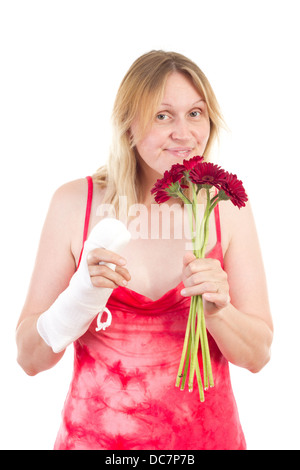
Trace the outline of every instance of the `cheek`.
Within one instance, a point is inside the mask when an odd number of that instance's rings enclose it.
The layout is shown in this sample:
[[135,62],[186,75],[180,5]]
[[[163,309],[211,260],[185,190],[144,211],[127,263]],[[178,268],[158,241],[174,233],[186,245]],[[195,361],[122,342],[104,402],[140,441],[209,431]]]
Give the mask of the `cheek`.
[[148,134],[138,143],[137,143],[136,147],[138,151],[141,156],[145,155],[150,152],[152,153],[158,150],[162,147],[164,140],[161,135],[161,133],[157,133],[153,131]]
[[206,146],[210,136],[210,125],[209,120],[207,123],[198,130],[197,137],[198,142]]
[[140,156],[143,158],[151,151],[151,146],[148,140],[144,139],[138,143],[136,144],[136,148]]

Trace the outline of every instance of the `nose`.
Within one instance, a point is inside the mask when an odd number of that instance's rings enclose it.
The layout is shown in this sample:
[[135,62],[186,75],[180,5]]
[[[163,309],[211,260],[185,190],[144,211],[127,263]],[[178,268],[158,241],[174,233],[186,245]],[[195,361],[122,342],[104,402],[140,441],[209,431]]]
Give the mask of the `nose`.
[[191,138],[191,133],[188,122],[183,118],[178,118],[174,121],[173,125],[171,137],[175,140],[180,141],[187,141]]

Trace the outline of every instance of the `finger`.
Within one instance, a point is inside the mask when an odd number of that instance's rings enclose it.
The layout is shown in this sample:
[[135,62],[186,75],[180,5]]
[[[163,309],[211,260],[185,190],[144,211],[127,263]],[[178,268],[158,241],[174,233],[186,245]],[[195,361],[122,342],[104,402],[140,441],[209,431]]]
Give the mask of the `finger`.
[[186,252],[183,258],[183,266],[185,267],[189,265],[192,261],[196,260],[196,256],[191,252],[187,252],[187,254]]
[[196,258],[190,262],[186,267],[185,270],[186,276],[195,274],[197,273],[210,271],[221,272],[223,271],[221,267],[220,261],[212,258]]
[[119,267],[117,266],[115,270],[115,272],[121,275],[125,280],[129,281],[131,280],[131,276],[129,272],[126,268]]
[[117,284],[110,279],[102,277],[103,276],[93,276],[92,278],[91,276],[91,281],[94,287],[100,288],[104,288],[115,289],[119,287],[119,284]]
[[223,293],[212,293],[208,292],[203,294],[203,299],[207,301],[215,304],[219,309],[224,308],[230,303],[230,298],[229,294]]
[[206,271],[200,271],[187,277],[183,276],[184,283],[186,287],[191,287],[199,285],[204,284],[203,288],[205,289],[208,284],[208,290],[210,290],[210,287],[208,283],[217,285],[220,291],[226,289],[227,285],[227,274],[222,270],[215,270],[211,269]]
[[196,286],[202,284],[212,283],[220,285],[223,279],[223,277],[222,276],[217,274],[213,271],[209,271],[205,272],[197,272],[197,273],[184,278],[184,283],[186,287],[191,287]]
[[88,265],[90,265],[102,263],[111,263],[119,266],[123,266],[126,264],[126,260],[122,257],[116,253],[105,249],[103,248],[98,248],[93,250],[87,254],[87,261]]
[[126,268],[118,267],[117,266],[115,270],[109,266],[105,264],[96,264],[92,265],[89,265],[88,269],[90,274],[90,276],[98,276],[109,277],[113,276],[114,278],[121,277],[129,281],[131,278],[129,271]]
[[184,288],[181,292],[182,295],[186,297],[197,295],[202,295],[206,293],[217,293],[219,290],[219,285],[216,283],[207,282],[203,282],[203,283],[195,285],[189,286],[185,284]]
[[97,287],[104,287],[115,288],[121,286],[127,285],[127,283],[130,279],[129,273],[125,268],[122,272],[118,272],[105,265],[89,265],[89,271],[92,283]]

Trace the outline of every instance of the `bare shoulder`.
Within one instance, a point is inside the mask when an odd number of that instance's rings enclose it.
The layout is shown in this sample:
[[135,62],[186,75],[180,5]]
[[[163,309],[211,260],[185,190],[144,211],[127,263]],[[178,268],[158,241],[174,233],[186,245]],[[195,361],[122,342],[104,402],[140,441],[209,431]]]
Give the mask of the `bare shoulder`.
[[[48,217],[56,219],[61,228],[68,237],[70,245],[75,261],[77,261],[79,256],[82,245],[82,239],[84,227],[88,193],[88,183],[86,178],[81,178],[76,180],[70,181],[64,184],[57,189],[54,194],[51,202]],[[104,196],[104,189],[101,189],[97,183],[93,183],[93,194],[91,212],[91,221],[90,226],[93,226],[97,208]]]
[[235,206],[229,201],[222,201],[219,203],[220,211],[220,218],[222,234],[222,243],[224,251],[224,255],[228,251],[229,247],[236,243],[238,240],[242,240],[246,243],[248,239],[255,237],[256,239],[256,228],[250,201],[248,201],[245,207],[239,208]]
[[[86,178],[81,178],[71,181],[67,182],[59,187],[58,187],[53,196],[53,200],[54,200],[61,204],[62,203],[67,205],[74,204],[86,204],[88,189],[88,184]],[[101,186],[93,181],[93,196],[98,200],[102,198],[104,194],[104,189],[100,187]]]
[[79,204],[84,204],[87,194],[87,182],[86,178],[81,178],[76,180],[70,181],[62,185],[56,189],[52,198],[52,204],[56,204],[63,209],[74,205],[73,210]]
[[[45,247],[53,252],[58,252],[57,257],[61,260],[68,254],[76,260],[72,246],[77,246],[82,235],[85,215],[85,210],[88,190],[86,178],[81,178],[64,184],[57,188],[52,197],[41,236],[41,248]],[[43,249],[43,256],[45,256],[46,249]]]
[[[74,222],[79,227],[83,219],[84,221],[88,192],[88,184],[86,178],[81,178],[76,180],[70,181],[57,188],[53,195],[50,206],[50,209],[59,216],[65,217],[67,222],[70,223]],[[93,184],[93,204],[100,201],[103,196],[103,191],[100,190],[97,184]]]
[[[249,200],[244,208],[239,209],[228,201],[225,201],[222,205],[220,210],[222,227],[226,245],[224,252],[224,265],[225,269],[229,275],[233,284],[238,285],[241,279],[247,280],[248,284],[253,283],[253,279],[262,286],[265,284],[264,277],[264,269],[262,256],[254,218]],[[257,293],[259,287],[255,286]]]

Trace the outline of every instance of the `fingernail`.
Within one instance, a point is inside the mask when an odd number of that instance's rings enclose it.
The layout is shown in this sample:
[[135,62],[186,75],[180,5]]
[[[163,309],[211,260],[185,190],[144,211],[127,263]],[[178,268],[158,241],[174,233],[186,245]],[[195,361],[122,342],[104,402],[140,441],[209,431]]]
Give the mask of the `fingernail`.
[[181,295],[185,296],[186,294],[186,290],[184,289],[181,290]]
[[126,264],[126,260],[122,258],[121,259],[120,257],[119,262],[121,265],[125,265]]
[[127,286],[127,281],[125,280],[123,280],[122,283],[124,286]]

